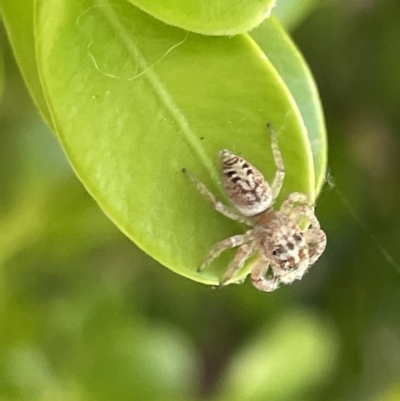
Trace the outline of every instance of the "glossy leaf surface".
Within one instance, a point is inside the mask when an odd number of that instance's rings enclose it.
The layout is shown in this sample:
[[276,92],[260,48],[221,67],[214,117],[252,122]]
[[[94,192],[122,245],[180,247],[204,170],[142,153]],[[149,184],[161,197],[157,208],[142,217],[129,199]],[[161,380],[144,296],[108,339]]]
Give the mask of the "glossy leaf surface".
[[208,35],[235,35],[247,32],[257,26],[269,15],[276,0],[218,0],[220,1],[211,0],[128,0],[133,4],[158,19],[168,24],[176,26],[190,31]]
[[291,29],[295,27],[305,18],[310,14],[311,10],[318,5],[318,0],[304,0],[300,1],[296,0],[278,0],[273,10],[273,14],[278,17],[281,22],[286,28]]
[[181,172],[182,167],[188,168],[209,186],[212,191],[223,197],[220,185],[218,151],[224,148],[240,153],[263,171],[268,179],[273,178],[274,170],[266,122],[272,122],[277,132],[287,171],[287,176],[280,199],[297,189],[314,197],[314,174],[309,143],[297,106],[275,69],[249,37],[217,38],[193,34],[165,25],[125,2],[88,1],[66,2],[61,6],[58,0],[36,2],[36,44],[38,64],[45,94],[58,133],[74,169],[86,187],[110,218],[143,249],[160,262],[178,273],[204,283],[215,284],[233,253],[228,253],[201,275],[195,271],[211,246],[219,240],[244,231],[242,227],[218,214]]
[[257,43],[268,57],[288,87],[298,106],[307,129],[313,155],[313,160],[314,164],[316,193],[318,194],[322,187],[326,176],[327,156],[327,139],[323,112],[322,107],[315,82],[307,65],[304,59],[290,38],[285,32],[276,17],[272,17],[267,20],[258,28],[251,32],[251,36]]

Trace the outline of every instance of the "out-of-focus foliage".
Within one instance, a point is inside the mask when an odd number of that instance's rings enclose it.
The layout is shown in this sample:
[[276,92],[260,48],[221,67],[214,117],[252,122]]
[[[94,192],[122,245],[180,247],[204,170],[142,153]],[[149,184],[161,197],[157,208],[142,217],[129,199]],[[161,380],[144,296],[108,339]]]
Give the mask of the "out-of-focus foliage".
[[[301,281],[270,294],[259,293],[248,283],[215,290],[180,277],[162,268],[134,247],[104,216],[73,175],[56,141],[41,122],[25,90],[9,51],[5,48],[6,83],[0,119],[0,399],[6,401],[147,400],[232,399],[233,379],[241,380],[241,393],[253,397],[274,394],[273,399],[290,401],[353,400],[396,401],[400,398],[400,275],[378,248],[382,243],[396,262],[400,260],[400,212],[399,132],[400,54],[396,51],[400,34],[400,6],[396,0],[321,2],[294,34],[315,75],[326,111],[330,149],[329,159],[332,189],[328,185],[318,199],[317,213],[328,236],[328,248],[323,257]],[[367,227],[374,239],[370,238],[363,226]]]
[[256,338],[251,338],[249,342],[235,357],[222,383],[221,398],[227,400],[247,400],[252,401],[298,399],[303,397],[319,383],[324,382],[337,362],[336,356],[338,351],[335,333],[330,324],[315,313],[306,313],[299,309],[294,309],[278,318],[273,327],[269,323],[259,331]]
[[4,85],[4,63],[3,56],[2,47],[0,44],[0,100],[2,97]]

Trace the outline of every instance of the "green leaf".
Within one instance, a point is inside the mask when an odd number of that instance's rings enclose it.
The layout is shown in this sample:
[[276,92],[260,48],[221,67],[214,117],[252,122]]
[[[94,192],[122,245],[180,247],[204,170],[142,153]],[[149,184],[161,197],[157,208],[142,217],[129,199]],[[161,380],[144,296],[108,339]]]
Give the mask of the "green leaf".
[[332,370],[335,365],[338,345],[337,338],[329,324],[322,318],[301,310],[293,310],[272,325],[270,323],[259,332],[256,338],[249,342],[234,358],[221,384],[220,399],[232,401],[240,400],[253,401],[273,400],[280,401],[307,399],[310,390],[321,385]]
[[315,82],[307,65],[301,54],[291,40],[275,17],[272,17],[267,20],[258,28],[251,32],[251,36],[257,43],[268,57],[288,87],[298,106],[307,129],[313,155],[315,178],[316,193],[319,193],[325,181],[327,164],[327,142],[326,131],[322,107]]
[[316,0],[304,0],[300,1],[296,0],[278,0],[276,6],[273,10],[273,14],[278,17],[281,22],[286,28],[290,29],[294,29],[315,7],[315,6],[320,3]]
[[158,19],[168,24],[185,29],[189,31],[209,35],[235,35],[246,32],[257,26],[269,15],[276,0],[221,0],[217,1],[213,0],[128,0],[133,4]]
[[8,35],[12,45],[15,56],[31,95],[33,98],[43,117],[50,126],[52,126],[51,116],[48,110],[41,84],[36,59],[34,29],[33,23],[34,9],[34,0],[1,0],[3,18]]
[[229,38],[207,37],[190,33],[161,23],[124,1],[113,2],[88,0],[61,3],[57,0],[37,0],[36,7],[37,58],[44,90],[58,133],[74,169],[88,190],[106,213],[129,237],[154,258],[177,273],[203,283],[216,284],[232,254],[223,257],[201,275],[196,270],[213,244],[219,240],[243,231],[243,227],[216,212],[181,172],[183,167],[188,168],[223,199],[220,182],[219,150],[225,148],[238,152],[263,171],[269,180],[273,177],[275,170],[271,152],[269,135],[265,126],[268,121],[275,125],[287,172],[280,200],[297,189],[314,198],[314,174],[310,146],[299,111],[292,97],[273,66],[248,36]]

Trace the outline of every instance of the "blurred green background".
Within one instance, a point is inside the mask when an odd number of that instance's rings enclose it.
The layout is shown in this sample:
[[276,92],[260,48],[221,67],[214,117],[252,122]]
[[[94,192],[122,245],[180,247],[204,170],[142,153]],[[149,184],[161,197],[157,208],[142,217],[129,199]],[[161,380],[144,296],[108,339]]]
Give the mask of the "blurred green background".
[[[261,400],[360,400],[389,401],[400,400],[400,266],[400,182],[399,159],[400,139],[400,2],[396,0],[325,0],[319,2],[302,21],[292,21],[292,33],[316,77],[326,114],[329,142],[330,179],[318,199],[318,216],[328,236],[328,247],[324,255],[302,281],[269,294],[257,292],[249,282],[216,290],[181,277],[160,266],[140,251],[109,222],[75,177],[56,140],[41,120],[27,93],[2,30],[6,80],[0,117],[0,401],[90,400]],[[384,255],[382,245],[391,256]]]

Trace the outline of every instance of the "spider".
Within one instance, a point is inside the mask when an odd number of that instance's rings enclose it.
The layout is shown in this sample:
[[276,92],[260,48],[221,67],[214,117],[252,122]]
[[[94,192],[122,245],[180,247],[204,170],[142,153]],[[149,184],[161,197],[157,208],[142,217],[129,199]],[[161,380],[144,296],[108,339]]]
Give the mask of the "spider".
[[222,177],[224,188],[234,207],[230,207],[220,202],[208,188],[188,170],[182,169],[202,195],[211,202],[216,210],[231,219],[247,224],[253,228],[242,234],[233,236],[219,242],[212,248],[198,270],[200,272],[204,269],[225,250],[239,246],[237,253],[219,284],[226,285],[238,270],[242,268],[249,258],[259,251],[261,257],[256,261],[251,270],[251,279],[254,286],[261,291],[271,292],[275,290],[282,284],[289,284],[296,280],[300,280],[312,264],[316,262],[323,252],[326,246],[326,234],[320,229],[320,224],[314,213],[314,205],[305,194],[298,192],[291,193],[277,211],[273,209],[274,203],[281,190],[285,174],[284,163],[279,149],[277,137],[269,122],[267,126],[271,135],[271,146],[275,164],[277,169],[273,182],[270,186],[260,171],[243,158],[227,150],[220,151],[220,157],[222,165]]

